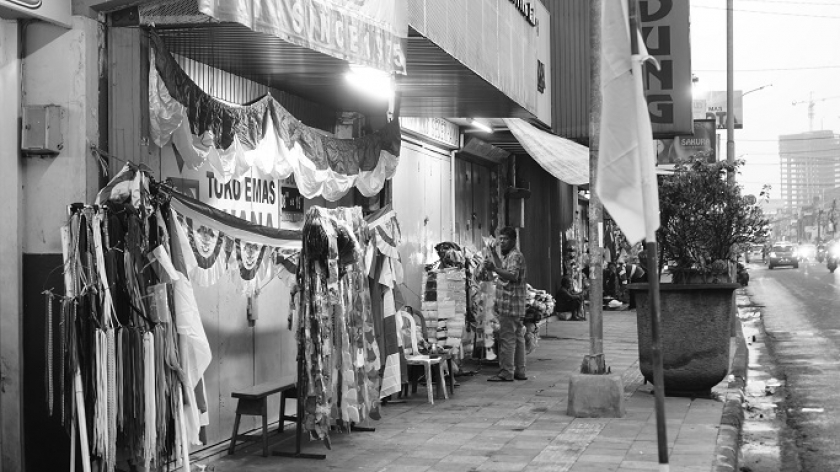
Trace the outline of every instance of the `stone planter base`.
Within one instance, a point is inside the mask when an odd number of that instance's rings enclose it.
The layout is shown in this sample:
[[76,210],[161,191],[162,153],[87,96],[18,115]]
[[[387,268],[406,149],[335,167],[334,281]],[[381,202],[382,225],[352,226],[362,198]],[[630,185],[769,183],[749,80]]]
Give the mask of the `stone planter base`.
[[[729,351],[735,291],[740,285],[729,283],[718,284],[660,285],[660,338],[662,347],[665,387],[666,396],[707,396],[711,389],[727,376],[729,364]],[[637,308],[637,322],[640,370],[647,381],[653,383],[653,371],[651,347],[652,343],[648,284],[630,284],[629,289],[634,291]]]

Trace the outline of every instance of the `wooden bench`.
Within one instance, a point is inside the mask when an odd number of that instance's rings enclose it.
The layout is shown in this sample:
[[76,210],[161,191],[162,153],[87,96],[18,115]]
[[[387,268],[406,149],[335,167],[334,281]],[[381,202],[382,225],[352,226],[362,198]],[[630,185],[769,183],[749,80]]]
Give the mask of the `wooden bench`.
[[267,400],[272,394],[281,393],[279,427],[278,432],[282,433],[286,421],[296,421],[296,415],[286,415],[285,410],[287,398],[297,399],[296,383],[297,379],[296,375],[290,375],[277,381],[263,383],[237,391],[232,392],[231,396],[237,399],[236,415],[229,450],[230,455],[234,455],[236,442],[240,436],[238,432],[241,415],[262,416],[262,424],[263,456],[268,456],[268,418]]

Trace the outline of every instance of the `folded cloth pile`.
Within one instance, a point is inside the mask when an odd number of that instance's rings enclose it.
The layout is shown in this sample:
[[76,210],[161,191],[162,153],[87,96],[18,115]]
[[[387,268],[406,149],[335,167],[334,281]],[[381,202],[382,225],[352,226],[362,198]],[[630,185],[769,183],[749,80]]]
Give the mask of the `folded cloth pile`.
[[432,352],[443,350],[448,351],[458,350],[461,344],[461,339],[464,335],[467,306],[466,281],[466,271],[462,268],[446,268],[442,269],[427,269],[423,276],[424,295],[421,308],[426,324],[427,329],[426,338],[432,345]]
[[543,290],[537,290],[529,284],[526,284],[526,320],[533,321],[538,321],[553,314],[555,307],[555,298],[550,294]]

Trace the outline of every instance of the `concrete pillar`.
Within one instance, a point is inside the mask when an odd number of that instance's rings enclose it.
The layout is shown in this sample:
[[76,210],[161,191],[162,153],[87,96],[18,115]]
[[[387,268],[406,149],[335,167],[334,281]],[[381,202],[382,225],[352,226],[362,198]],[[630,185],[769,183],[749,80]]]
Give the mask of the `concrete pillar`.
[[3,177],[3,183],[0,187],[0,265],[0,356],[0,471],[23,471],[21,438],[23,428],[21,387],[22,383],[22,262],[21,257],[22,235],[22,215],[19,210],[22,206],[22,175],[19,152],[20,64],[18,57],[18,41],[19,27],[16,21],[0,20],[0,91],[0,149],[0,173]]
[[99,83],[101,32],[99,23],[89,18],[73,16],[72,29],[41,22],[33,23],[26,27],[23,66],[24,94],[21,105],[59,105],[62,110],[61,124],[65,145],[58,156],[49,158],[29,157],[23,160],[25,185],[24,190],[25,227],[23,252],[29,254],[61,254],[59,228],[66,220],[66,205],[75,202],[93,203],[99,187],[99,166],[90,149],[91,144],[99,145]]

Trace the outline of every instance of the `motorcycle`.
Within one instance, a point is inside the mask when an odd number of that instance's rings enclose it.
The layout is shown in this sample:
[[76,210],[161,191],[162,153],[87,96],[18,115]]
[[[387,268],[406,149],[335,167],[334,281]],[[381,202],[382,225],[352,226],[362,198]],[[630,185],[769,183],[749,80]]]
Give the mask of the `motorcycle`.
[[825,246],[821,244],[822,245],[819,245],[817,249],[816,258],[818,263],[822,263],[825,258],[826,254],[826,250]]
[[828,270],[832,273],[836,270],[840,261],[840,242],[834,244],[827,250],[827,266]]

